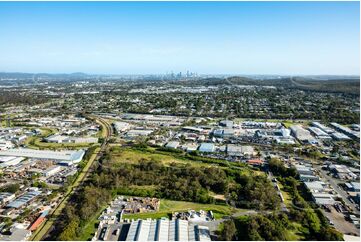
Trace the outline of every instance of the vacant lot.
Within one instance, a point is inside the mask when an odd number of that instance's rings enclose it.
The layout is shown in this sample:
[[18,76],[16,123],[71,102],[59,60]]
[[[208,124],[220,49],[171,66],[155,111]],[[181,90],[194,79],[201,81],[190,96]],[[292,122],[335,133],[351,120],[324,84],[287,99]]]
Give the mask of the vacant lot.
[[124,219],[131,218],[137,219],[138,218],[142,219],[149,218],[155,218],[153,219],[164,217],[168,217],[174,212],[186,211],[191,210],[197,210],[195,211],[203,210],[207,211],[212,210],[216,218],[220,218],[223,216],[230,215],[236,212],[244,211],[242,209],[238,209],[231,207],[227,205],[211,204],[205,204],[189,202],[180,201],[176,201],[161,199],[159,212],[155,212],[124,215],[123,217]]
[[112,150],[111,155],[111,159],[114,161],[122,163],[137,163],[141,160],[143,159],[148,161],[153,160],[153,161],[160,162],[165,165],[168,165],[172,163],[175,163],[190,164],[194,166],[212,166],[212,164],[208,164],[189,160],[185,158],[181,159],[181,158],[174,157],[171,153],[169,155],[167,154],[152,153],[144,151],[134,150],[135,149],[121,148],[113,147]]

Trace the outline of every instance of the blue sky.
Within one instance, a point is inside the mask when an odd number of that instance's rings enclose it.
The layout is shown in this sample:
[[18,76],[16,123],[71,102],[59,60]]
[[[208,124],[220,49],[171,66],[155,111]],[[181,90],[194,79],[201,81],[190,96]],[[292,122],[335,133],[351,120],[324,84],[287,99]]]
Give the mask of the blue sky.
[[215,74],[221,73],[240,74],[359,74],[360,35],[359,2],[0,2],[0,71],[67,73],[73,72],[125,74],[140,74],[174,72],[189,70],[193,72]]

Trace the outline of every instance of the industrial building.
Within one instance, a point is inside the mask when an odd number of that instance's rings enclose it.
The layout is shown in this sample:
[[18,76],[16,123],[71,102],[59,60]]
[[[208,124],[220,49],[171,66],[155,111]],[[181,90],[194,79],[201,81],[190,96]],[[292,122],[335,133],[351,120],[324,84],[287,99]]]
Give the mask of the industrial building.
[[123,132],[129,129],[130,128],[130,124],[126,122],[122,122],[118,121],[119,122],[114,122],[113,125],[115,129],[118,133]]
[[254,154],[254,148],[251,146],[242,146],[230,144],[228,145],[227,146],[227,154],[230,156],[253,156]]
[[215,145],[211,143],[202,143],[199,148],[200,153],[201,152],[205,152],[210,153],[215,151]]
[[126,133],[126,137],[128,138],[132,138],[140,136],[147,136],[153,132],[153,130],[149,130],[137,129],[132,129],[134,130],[130,130]]
[[9,156],[0,156],[0,168],[5,168],[11,166],[15,166],[25,159],[26,158],[21,157]]
[[327,133],[316,127],[310,127],[308,128],[311,132],[311,133],[319,139],[327,140],[331,140],[333,138],[327,134]]
[[360,133],[356,131],[354,131],[350,129],[347,127],[341,125],[337,123],[330,123],[331,125],[332,126],[337,130],[341,132],[354,139],[358,139],[359,141],[360,137]]
[[60,166],[53,166],[51,167],[50,167],[44,171],[43,170],[42,174],[44,177],[49,177],[54,175],[61,171],[63,168]]
[[43,150],[39,150],[27,149],[20,148],[16,149],[12,149],[0,151],[0,157],[3,156],[10,156],[19,157],[34,158],[42,160],[52,160],[56,161],[60,164],[67,165],[71,165],[77,163],[81,161],[85,153],[85,151],[83,150],[79,150],[75,151],[71,150],[57,151]]
[[0,205],[2,205],[14,199],[15,199],[15,195],[14,193],[4,192],[0,192]]
[[171,141],[167,143],[165,147],[168,148],[177,149],[179,147],[180,143],[181,142],[175,141]]
[[319,129],[328,134],[331,134],[335,132],[334,130],[318,122],[312,122],[311,125],[318,128]]
[[92,137],[74,137],[61,135],[55,134],[44,139],[46,142],[51,143],[96,143],[98,142],[98,138]]
[[19,197],[15,200],[6,205],[7,208],[16,208],[16,209],[21,207],[25,205],[34,199],[42,193],[39,191],[31,191],[29,192],[28,192]]
[[302,143],[307,143],[311,144],[315,142],[314,138],[310,133],[309,131],[305,129],[300,125],[294,125],[290,127],[291,131],[291,134]]
[[141,220],[133,221],[130,226],[126,240],[127,241],[210,241],[210,233],[208,227],[191,224],[186,220],[181,220],[179,219],[175,220],[160,219],[156,220]]

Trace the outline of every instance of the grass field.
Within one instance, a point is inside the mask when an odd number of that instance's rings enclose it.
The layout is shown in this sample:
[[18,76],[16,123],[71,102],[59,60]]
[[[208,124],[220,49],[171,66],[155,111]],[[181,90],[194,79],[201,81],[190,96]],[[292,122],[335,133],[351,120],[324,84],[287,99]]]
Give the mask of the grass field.
[[168,165],[173,162],[176,163],[189,164],[193,166],[213,166],[210,164],[192,161],[184,158],[184,159],[177,158],[173,156],[170,153],[169,155],[163,154],[159,154],[155,153],[155,154],[150,153],[137,150],[129,149],[125,149],[119,148],[121,149],[115,149],[115,151],[113,151],[111,156],[113,160],[114,161],[122,163],[137,163],[142,159],[149,161],[151,160],[163,163],[163,164]]
[[287,207],[290,207],[292,203],[292,199],[289,193],[285,191],[284,192],[284,188],[283,186],[279,181],[278,184],[279,186],[284,199],[284,202]]
[[163,217],[167,217],[174,212],[186,211],[191,210],[203,210],[207,211],[212,210],[214,214],[217,219],[227,215],[231,215],[233,213],[242,211],[241,209],[237,209],[226,205],[210,204],[205,204],[189,202],[181,201],[176,201],[161,199],[159,211],[155,212],[135,214],[124,215],[123,218],[126,219],[138,219],[152,218],[154,219]]

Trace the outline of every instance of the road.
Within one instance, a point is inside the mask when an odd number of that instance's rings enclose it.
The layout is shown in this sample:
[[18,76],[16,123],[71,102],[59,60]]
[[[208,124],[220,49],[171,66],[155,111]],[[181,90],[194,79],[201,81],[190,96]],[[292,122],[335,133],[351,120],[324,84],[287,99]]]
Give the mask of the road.
[[113,130],[110,124],[103,119],[99,117],[95,117],[91,116],[90,118],[94,118],[98,123],[102,125],[104,132],[102,132],[104,139],[100,147],[96,149],[83,169],[79,174],[75,180],[72,185],[70,185],[62,200],[50,215],[48,220],[40,227],[35,231],[31,238],[34,241],[38,241],[47,236],[49,232],[53,230],[53,225],[56,220],[57,216],[60,215],[62,210],[66,205],[70,197],[80,186],[86,179],[90,173],[89,171],[93,164],[99,160],[106,149],[109,139],[113,133]]
[[360,211],[356,208],[356,204],[351,202],[349,199],[349,196],[346,191],[345,191],[338,185],[337,180],[329,176],[326,171],[322,170],[320,166],[314,166],[314,167],[319,173],[322,177],[323,179],[327,180],[327,181],[336,192],[340,195],[347,206],[352,209],[353,212],[357,214],[360,214]]

